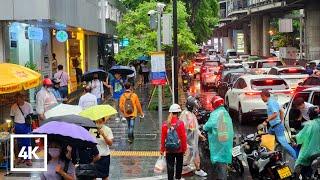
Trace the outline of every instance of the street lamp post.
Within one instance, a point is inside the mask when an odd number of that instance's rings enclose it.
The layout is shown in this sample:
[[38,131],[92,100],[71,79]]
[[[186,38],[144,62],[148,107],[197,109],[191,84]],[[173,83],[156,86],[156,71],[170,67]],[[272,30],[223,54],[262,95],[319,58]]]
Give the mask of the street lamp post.
[[173,52],[174,70],[174,78],[173,76],[174,85],[173,90],[174,88],[174,102],[172,103],[178,103],[178,76],[179,70],[178,53],[178,39],[177,32],[178,34],[177,23],[177,0],[173,0]]

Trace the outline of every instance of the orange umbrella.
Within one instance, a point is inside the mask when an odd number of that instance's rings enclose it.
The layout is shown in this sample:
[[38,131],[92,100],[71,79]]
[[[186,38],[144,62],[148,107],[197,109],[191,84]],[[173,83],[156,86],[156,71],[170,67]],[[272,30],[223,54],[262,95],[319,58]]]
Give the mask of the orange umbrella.
[[23,66],[15,64],[7,63],[0,63],[0,94],[11,93],[36,87],[40,84],[41,76],[41,74],[37,72]]

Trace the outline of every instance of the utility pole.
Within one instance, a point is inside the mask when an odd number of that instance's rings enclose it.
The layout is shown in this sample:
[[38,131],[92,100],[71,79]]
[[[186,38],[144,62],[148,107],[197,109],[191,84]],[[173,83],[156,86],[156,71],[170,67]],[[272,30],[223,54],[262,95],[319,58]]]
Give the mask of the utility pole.
[[178,103],[178,98],[179,100],[178,93],[178,78],[179,68],[178,51],[178,40],[177,17],[177,0],[173,0],[173,52],[174,70],[174,78],[173,76],[174,85],[173,90],[174,88],[174,102],[172,103]]
[[[164,8],[162,8],[157,5],[157,9],[158,13],[157,12],[158,17],[157,34],[157,51],[160,52],[161,50],[161,16],[163,9]],[[159,126],[161,130],[162,122],[163,118],[162,113],[163,108],[162,107],[162,85],[158,85],[158,104]]]

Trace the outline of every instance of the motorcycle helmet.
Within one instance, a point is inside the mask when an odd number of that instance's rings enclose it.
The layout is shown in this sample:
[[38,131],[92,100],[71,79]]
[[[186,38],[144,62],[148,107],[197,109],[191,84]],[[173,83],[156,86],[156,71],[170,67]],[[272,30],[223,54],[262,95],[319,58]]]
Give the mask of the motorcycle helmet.
[[44,79],[43,80],[43,86],[52,86],[52,82],[51,79],[47,78],[46,78]]
[[176,113],[181,112],[181,108],[180,105],[176,104],[172,104],[169,109],[169,112],[172,113]]
[[187,99],[186,103],[186,107],[188,111],[192,112],[194,109],[195,108],[199,107],[198,106],[198,104],[197,99],[192,96],[189,96]]
[[213,110],[219,107],[219,106],[223,106],[224,104],[224,99],[219,96],[214,96],[211,101]]

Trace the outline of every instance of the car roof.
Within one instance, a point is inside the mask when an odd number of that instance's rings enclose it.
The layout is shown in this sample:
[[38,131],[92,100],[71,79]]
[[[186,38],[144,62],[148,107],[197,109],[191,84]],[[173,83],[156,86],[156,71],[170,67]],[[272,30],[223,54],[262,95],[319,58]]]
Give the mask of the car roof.
[[268,75],[262,74],[256,75],[246,74],[240,77],[246,80],[262,79],[268,78],[273,79],[283,79],[276,75]]
[[286,69],[293,68],[306,69],[302,66],[296,66],[292,65],[294,66],[279,66],[271,67],[278,70],[282,70]]
[[303,90],[302,92],[309,91],[319,91],[320,93],[320,86],[318,86],[309,88]]

